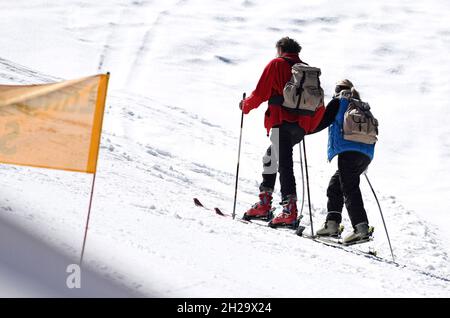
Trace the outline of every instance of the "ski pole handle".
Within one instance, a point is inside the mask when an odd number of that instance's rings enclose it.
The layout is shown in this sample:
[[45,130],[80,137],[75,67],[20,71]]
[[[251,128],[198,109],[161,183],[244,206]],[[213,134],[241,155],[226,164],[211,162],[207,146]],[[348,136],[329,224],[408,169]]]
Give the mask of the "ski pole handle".
[[246,93],[244,91],[243,96],[243,97],[239,104],[241,110],[243,113],[243,103],[246,97]]

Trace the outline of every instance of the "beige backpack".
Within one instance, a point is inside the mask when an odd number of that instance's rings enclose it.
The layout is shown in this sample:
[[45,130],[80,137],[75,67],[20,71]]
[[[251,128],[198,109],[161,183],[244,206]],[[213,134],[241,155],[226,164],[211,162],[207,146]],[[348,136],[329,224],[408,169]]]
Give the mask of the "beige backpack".
[[358,142],[366,144],[375,144],[377,141],[379,121],[371,113],[369,104],[353,98],[350,98],[348,108],[344,115],[343,128],[343,138],[346,140]]
[[313,115],[319,107],[323,105],[324,101],[324,92],[320,84],[321,69],[315,67],[311,67],[303,63],[298,63],[294,64],[290,63],[292,67],[292,77],[286,84],[283,90],[283,95],[284,101],[282,106],[291,111],[300,114]]

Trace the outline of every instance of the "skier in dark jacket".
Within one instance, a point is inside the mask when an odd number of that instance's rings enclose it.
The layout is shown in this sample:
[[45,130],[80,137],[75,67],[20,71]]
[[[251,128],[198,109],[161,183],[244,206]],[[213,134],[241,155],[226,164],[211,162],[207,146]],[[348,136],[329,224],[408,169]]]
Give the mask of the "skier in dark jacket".
[[341,233],[340,225],[342,218],[342,211],[344,202],[355,232],[344,238],[344,243],[348,244],[369,238],[372,229],[369,228],[367,215],[365,210],[359,185],[360,181],[360,175],[365,172],[374,156],[374,145],[365,144],[357,142],[345,140],[342,133],[344,115],[348,107],[349,102],[348,98],[342,98],[344,93],[351,94],[351,98],[360,99],[359,93],[355,89],[349,80],[342,80],[337,83],[334,96],[327,106],[325,113],[321,122],[314,132],[318,132],[329,126],[328,153],[328,160],[331,161],[337,154],[338,158],[338,169],[335,174],[331,177],[327,191],[328,202],[327,207],[328,212],[324,226],[315,233],[319,236],[337,236]]
[[304,135],[313,131],[319,123],[325,110],[324,105],[320,106],[313,116],[303,116],[292,113],[282,108],[277,97],[283,96],[283,88],[290,79],[292,75],[290,63],[304,63],[299,59],[300,45],[294,40],[286,37],[279,40],[276,45],[278,57],[272,60],[265,68],[256,88],[249,97],[240,102],[240,107],[246,115],[265,101],[269,101],[264,123],[268,134],[271,130],[271,144],[263,158],[263,180],[260,186],[259,202],[253,205],[244,215],[244,219],[270,219],[272,215],[272,195],[275,186],[277,171],[280,175],[280,179],[283,209],[281,214],[274,218],[269,225],[274,226],[287,226],[294,225],[297,220],[296,187],[294,175],[292,154],[293,146],[297,144],[303,139]]

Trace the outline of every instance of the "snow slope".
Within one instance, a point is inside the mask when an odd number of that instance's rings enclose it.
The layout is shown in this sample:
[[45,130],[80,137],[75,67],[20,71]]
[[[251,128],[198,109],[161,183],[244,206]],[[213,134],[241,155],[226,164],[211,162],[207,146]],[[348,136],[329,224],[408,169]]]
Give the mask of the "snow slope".
[[[445,123],[449,116],[444,97],[449,95],[449,65],[450,31],[446,16],[450,5],[444,1],[431,1],[421,4],[411,1],[379,1],[370,4],[362,1],[305,1],[300,4],[289,1],[142,1],[20,1],[13,3],[0,0],[0,9],[6,16],[0,22],[0,78],[2,83],[34,83],[79,77],[101,71],[111,71],[111,82],[107,104],[94,203],[85,259],[90,268],[137,292],[152,296],[155,290],[163,296],[235,297],[414,296],[450,296],[450,268],[449,261],[450,231],[446,228],[448,183],[449,129]],[[283,231],[239,223],[193,206],[192,197],[197,196],[209,206],[218,206],[229,213],[232,205],[239,122],[237,103],[243,91],[252,90],[264,66],[274,55],[274,43],[284,34],[297,38],[303,46],[302,59],[323,69],[322,82],[326,92],[331,92],[336,79],[348,76],[360,90],[363,98],[370,102],[381,122],[381,133],[375,160],[369,170],[383,207],[399,266],[326,247]],[[2,178],[0,215],[76,261],[81,248],[91,176],[87,175],[2,165],[0,169]],[[260,159],[268,143],[262,123],[265,105],[245,118],[238,211],[245,211],[255,200],[260,173]],[[307,139],[310,168],[314,223],[316,227],[325,219],[325,188],[336,163],[326,163],[326,133]],[[367,186],[361,183],[370,220],[377,230],[374,245],[383,259],[389,259],[389,251],[376,205]],[[344,219],[348,231],[351,225]]]

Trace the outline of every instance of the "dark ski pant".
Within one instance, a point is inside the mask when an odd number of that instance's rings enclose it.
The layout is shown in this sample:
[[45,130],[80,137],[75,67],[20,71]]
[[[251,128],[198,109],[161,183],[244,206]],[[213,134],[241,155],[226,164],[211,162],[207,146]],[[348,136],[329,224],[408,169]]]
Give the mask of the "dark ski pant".
[[266,191],[273,192],[275,186],[277,171],[279,172],[282,198],[284,201],[290,195],[296,195],[296,185],[293,168],[293,147],[301,141],[304,138],[305,132],[297,123],[284,122],[280,125],[272,128],[270,140],[271,140],[271,144],[267,150],[263,158],[263,180],[259,188],[261,192]]
[[369,157],[359,152],[349,151],[338,154],[338,169],[335,174],[331,177],[327,191],[328,202],[327,207],[328,211],[327,220],[333,220],[339,223],[342,221],[342,213],[344,202],[353,227],[360,223],[364,222],[368,223],[367,215],[364,206],[361,193],[359,186],[360,182],[360,176],[367,168],[371,161]]

